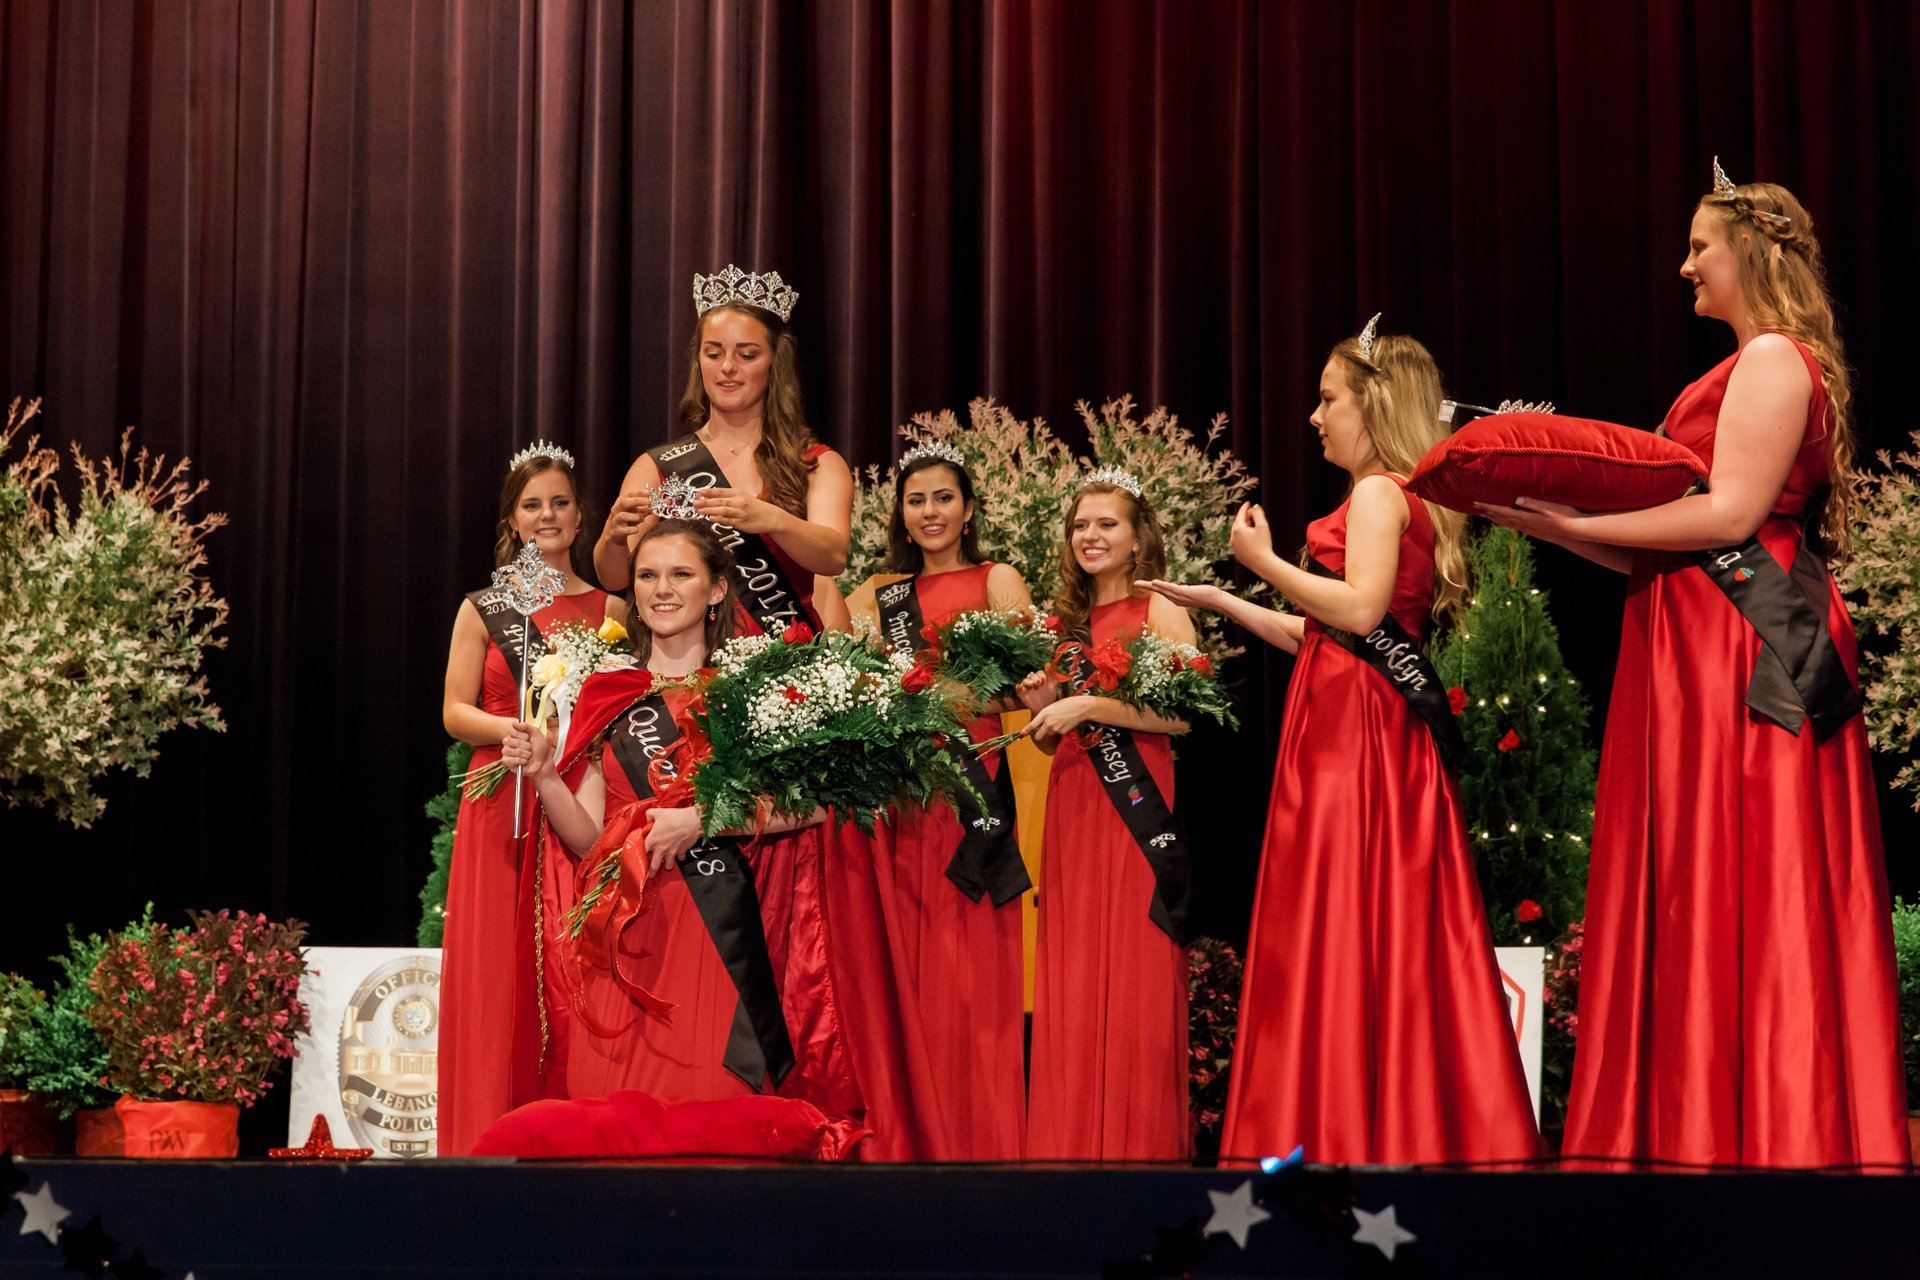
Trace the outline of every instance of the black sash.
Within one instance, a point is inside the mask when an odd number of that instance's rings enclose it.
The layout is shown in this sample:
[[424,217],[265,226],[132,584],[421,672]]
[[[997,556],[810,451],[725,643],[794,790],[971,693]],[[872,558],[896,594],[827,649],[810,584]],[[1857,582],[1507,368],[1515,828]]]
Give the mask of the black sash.
[[[795,621],[816,622],[803,603],[812,593],[800,591],[790,579],[776,554],[761,536],[715,522],[713,526],[735,558],[740,602],[765,633],[777,636]],[[731,486],[703,441],[696,437],[649,451],[663,477],[677,474],[697,490]]]
[[1084,730],[1093,733],[1086,752],[1109,798],[1148,861],[1156,884],[1148,917],[1177,944],[1188,942],[1187,920],[1191,887],[1191,869],[1183,823],[1170,809],[1145,764],[1131,730],[1110,725],[1093,725]]
[[[947,878],[971,900],[977,902],[989,892],[997,908],[1033,888],[1019,851],[1011,790],[1011,772],[1004,758],[997,778],[988,778],[984,763],[958,743],[948,750],[984,802],[979,804],[963,790],[950,801],[962,828],[962,836],[946,871]],[[876,594],[882,640],[889,648],[910,658],[923,639],[924,617],[914,578],[907,578],[879,589]]]
[[[784,1016],[751,873],[736,841],[723,838],[698,843],[679,866],[694,903],[735,986],[738,1001],[722,1064],[756,1091],[780,1084],[796,1062]],[[608,740],[638,798],[654,795],[647,775],[650,762],[678,742],[682,731],[657,693],[636,703],[615,720]]]
[[[1422,643],[1411,636],[1389,611],[1383,615],[1381,622],[1364,638],[1328,626],[1326,636],[1359,658],[1405,698],[1412,710],[1430,729],[1443,765],[1457,776],[1465,756],[1464,736],[1452,711],[1440,679]],[[1308,570],[1323,577],[1342,578],[1316,558],[1308,557]]]
[[1828,740],[1862,709],[1861,697],[1841,661],[1825,620],[1829,601],[1827,568],[1802,537],[1790,571],[1783,571],[1757,535],[1742,546],[1699,552],[1696,562],[1763,640],[1744,700],[1756,714],[1796,735],[1811,718],[1817,743]]
[[[491,638],[505,659],[510,673],[516,684],[520,681],[523,656],[522,615],[511,609],[502,598],[499,588],[489,587],[466,595],[479,612]],[[547,652],[543,637],[529,618],[526,625],[531,632],[532,647],[535,661]],[[516,710],[516,719],[521,712]]]

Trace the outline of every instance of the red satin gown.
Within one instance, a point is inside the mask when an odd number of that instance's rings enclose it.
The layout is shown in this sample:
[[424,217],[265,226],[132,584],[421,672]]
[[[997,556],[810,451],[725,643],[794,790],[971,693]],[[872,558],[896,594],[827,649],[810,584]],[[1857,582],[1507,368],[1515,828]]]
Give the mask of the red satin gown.
[[[1442,763],[1431,732],[1396,688],[1309,619],[1288,690],[1245,969],[1221,1151],[1239,1161],[1286,1154],[1300,1143],[1308,1161],[1331,1163],[1439,1163],[1528,1159],[1540,1154],[1539,1137],[1492,947],[1455,783]],[[1434,531],[1425,504],[1409,498],[1389,610],[1411,636],[1428,630],[1434,579]],[[1347,504],[1308,526],[1308,549],[1325,567],[1344,574]]]
[[[1104,789],[1085,746],[1070,734],[1057,747],[1050,773],[1039,898],[1027,1155],[1036,1160],[1175,1160],[1189,1157],[1187,960],[1185,950],[1148,918],[1156,883],[1150,865]],[[1145,627],[1148,600],[1128,599],[1096,607],[1090,620],[1093,643],[1131,639]],[[1136,732],[1134,739],[1153,780],[1172,809],[1174,773],[1168,736]]]
[[[963,832],[953,810],[944,804],[926,812],[894,815],[877,829],[872,871],[883,922],[882,951],[869,965],[889,967],[905,1058],[898,1072],[910,1078],[886,1093],[915,1099],[917,1115],[893,1119],[892,1127],[912,1136],[905,1149],[879,1153],[924,1160],[1004,1161],[1020,1159],[1024,1147],[1025,1105],[1022,919],[1018,898],[996,908],[989,894],[974,903],[946,877]],[[942,624],[961,613],[988,608],[987,584],[991,563],[915,579],[923,620]],[[968,730],[976,743],[1001,732],[998,715],[976,717]],[[878,1099],[870,1099],[868,1125],[883,1136],[890,1120]],[[983,762],[992,779],[1006,765],[997,751]],[[872,1074],[863,1058],[862,1076]]]
[[[463,800],[456,822],[450,868],[443,945],[439,1041],[438,1154],[463,1156],[489,1124],[512,1108],[550,1092],[537,1080],[538,1010],[533,1001],[531,937],[519,938],[523,890],[531,886],[535,859],[528,856],[532,841],[512,839],[514,780],[510,775],[488,798]],[[596,629],[605,615],[607,592],[592,590],[558,598],[532,620],[544,636],[571,622]],[[479,707],[490,715],[514,716],[520,690],[504,656],[489,637]],[[528,784],[523,805],[523,825],[530,832],[539,814],[538,799]],[[471,765],[477,769],[498,759],[501,749],[495,744],[476,748]],[[571,871],[546,859],[550,895],[562,893],[558,881]],[[549,1049],[557,1027],[549,1010]],[[520,1060],[519,1083],[514,1082],[516,1055]]]
[[[1783,1166],[1907,1164],[1906,1102],[1899,1046],[1889,895],[1864,723],[1859,715],[1823,744],[1806,724],[1797,735],[1749,712],[1743,701],[1762,641],[1689,555],[1644,551],[1635,557],[1601,759],[1590,875],[1576,1062],[1563,1152],[1585,1158]],[[1800,522],[1826,484],[1828,406],[1816,360],[1802,348],[1813,386],[1803,444],[1758,536],[1784,569],[1798,552]],[[1718,415],[1737,353],[1684,391],[1668,413],[1666,433],[1712,463]],[[1845,669],[1857,680],[1857,646],[1842,598],[1829,579],[1825,587],[1827,624]]]

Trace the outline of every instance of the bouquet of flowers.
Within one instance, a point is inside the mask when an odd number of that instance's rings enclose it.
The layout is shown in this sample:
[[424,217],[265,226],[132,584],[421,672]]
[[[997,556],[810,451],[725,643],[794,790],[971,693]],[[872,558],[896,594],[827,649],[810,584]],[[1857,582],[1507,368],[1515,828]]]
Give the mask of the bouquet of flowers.
[[1049,665],[1059,641],[1059,618],[1038,615],[1031,611],[976,610],[962,613],[941,624],[931,624],[924,630],[930,646],[919,658],[919,663],[936,671],[944,678],[971,689],[981,707],[1010,695],[1022,678]]
[[87,1013],[106,1050],[105,1084],[138,1099],[251,1104],[264,1094],[266,1076],[279,1060],[295,1056],[295,1036],[309,1030],[309,1013],[296,994],[307,965],[300,945],[307,927],[298,921],[269,922],[264,915],[194,912],[186,930],[162,925],[110,936],[89,984],[97,1001]]
[[[1069,693],[1111,698],[1137,709],[1167,718],[1189,721],[1204,717],[1232,730],[1239,723],[1224,689],[1215,676],[1212,660],[1193,645],[1173,643],[1148,630],[1129,641],[1110,640],[1094,646],[1071,640],[1059,646],[1047,671]],[[979,753],[1003,748],[1023,735],[1024,730],[976,744]]]
[[691,709],[712,750],[693,775],[693,788],[708,834],[760,825],[773,816],[803,817],[825,807],[870,833],[877,813],[892,804],[923,806],[972,788],[945,744],[965,740],[971,707],[936,687],[934,672],[867,639],[833,633],[816,638],[805,624],[796,623],[781,636],[761,635],[735,639],[714,654],[715,673]]
[[[582,685],[595,672],[633,665],[631,652],[618,648],[628,640],[628,632],[616,621],[608,617],[593,631],[574,623],[560,628],[548,639],[549,650],[536,659],[529,675],[526,704],[519,709],[520,718],[529,724],[542,725],[557,712],[560,722],[558,749],[564,748],[568,721]],[[470,799],[491,795],[509,770],[497,759],[487,765],[452,776],[462,782],[462,795]]]

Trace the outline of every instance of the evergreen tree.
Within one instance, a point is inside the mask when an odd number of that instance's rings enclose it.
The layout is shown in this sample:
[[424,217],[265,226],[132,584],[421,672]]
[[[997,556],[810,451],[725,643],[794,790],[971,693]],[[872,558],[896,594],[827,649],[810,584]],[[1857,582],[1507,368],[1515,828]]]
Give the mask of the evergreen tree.
[[460,808],[462,785],[458,777],[467,770],[474,748],[469,743],[454,741],[448,748],[446,759],[449,781],[446,789],[427,803],[425,813],[439,824],[431,846],[433,868],[420,894],[423,912],[417,931],[418,945],[425,947],[438,947],[442,945],[450,863],[455,826]]

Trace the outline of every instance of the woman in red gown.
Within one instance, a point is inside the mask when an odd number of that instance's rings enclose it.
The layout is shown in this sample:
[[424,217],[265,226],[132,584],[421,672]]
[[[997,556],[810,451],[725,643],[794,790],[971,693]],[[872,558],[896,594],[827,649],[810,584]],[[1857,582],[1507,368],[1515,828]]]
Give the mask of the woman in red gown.
[[[1179,1160],[1189,1155],[1187,963],[1184,930],[1186,870],[1175,819],[1171,737],[1189,726],[1086,693],[1059,697],[1043,672],[1020,686],[1020,697],[1035,712],[1026,732],[1052,753],[1040,887],[1028,1118],[1027,1157],[1039,1160]],[[1192,644],[1195,634],[1186,610],[1133,584],[1164,574],[1164,544],[1157,517],[1138,492],[1138,480],[1121,472],[1097,472],[1068,505],[1062,554],[1062,590],[1056,606],[1064,635],[1095,645],[1132,640],[1145,628],[1175,643]],[[1154,817],[1136,834],[1134,821]]]
[[[443,946],[439,1058],[438,1152],[463,1156],[486,1126],[513,1107],[549,1093],[553,1082],[540,1079],[538,1012],[531,982],[531,955],[515,944],[524,890],[531,889],[530,841],[513,837],[514,784],[511,779],[486,796],[464,799],[457,817],[451,860]],[[543,636],[570,622],[596,628],[604,617],[624,618],[624,605],[591,585],[582,505],[576,494],[571,455],[543,442],[516,458],[502,489],[495,563],[509,563],[529,537],[567,580],[567,590],[531,620]],[[476,747],[471,765],[479,769],[498,759],[501,744],[516,719],[522,649],[519,615],[506,612],[483,589],[468,596],[457,612],[447,666],[443,718],[449,734]],[[532,830],[535,805],[527,788],[522,831]]]
[[[1684,391],[1670,410],[1663,429],[1710,464],[1710,489],[1648,510],[1592,515],[1534,500],[1488,514],[1631,575],[1599,775],[1579,1010],[1579,1034],[1563,1156],[1602,1161],[1800,1167],[1904,1165],[1909,1161],[1888,891],[1864,721],[1858,711],[1856,637],[1824,556],[1846,553],[1853,477],[1849,382],[1808,212],[1792,194],[1775,184],[1733,185],[1716,171],[1716,190],[1695,209],[1682,275],[1693,288],[1695,311],[1731,327],[1738,350]],[[1733,601],[1750,589],[1765,589],[1816,638],[1824,688],[1768,697],[1786,679],[1773,646]]]
[[[882,1157],[925,1160],[1008,1161],[1023,1155],[1025,1122],[1022,895],[1031,886],[1020,858],[1002,752],[995,752],[969,768],[982,791],[996,788],[993,814],[967,803],[968,827],[947,804],[916,813],[894,813],[877,830],[871,858],[829,866],[830,878],[867,881],[885,930],[835,940],[866,988],[860,1004],[892,1013],[888,1044],[870,1046],[856,1033],[856,1058],[870,1087],[868,1120]],[[898,468],[889,538],[889,574],[875,575],[849,602],[862,624],[890,646],[910,654],[926,645],[922,630],[973,610],[1030,608],[1028,589],[1013,566],[982,561],[973,527],[975,491],[957,449],[933,443],[908,451]],[[977,743],[1000,734],[999,715],[990,712],[974,719],[969,732]]]
[[[1319,404],[1311,418],[1327,458],[1353,479],[1346,502],[1308,527],[1309,570],[1279,559],[1260,508],[1244,505],[1231,530],[1234,556],[1303,611],[1290,616],[1210,587],[1154,586],[1178,600],[1220,610],[1267,641],[1299,655],[1288,691],[1246,963],[1222,1147],[1223,1159],[1252,1160],[1304,1146],[1306,1159],[1330,1163],[1438,1163],[1529,1159],[1539,1154],[1539,1135],[1506,1007],[1449,758],[1457,743],[1450,709],[1423,651],[1431,619],[1462,601],[1465,583],[1462,518],[1406,496],[1403,478],[1439,435],[1440,376],[1428,351],[1410,336],[1375,335],[1372,321],[1360,337],[1336,346],[1321,374]],[[1400,647],[1396,660],[1367,660]]]

